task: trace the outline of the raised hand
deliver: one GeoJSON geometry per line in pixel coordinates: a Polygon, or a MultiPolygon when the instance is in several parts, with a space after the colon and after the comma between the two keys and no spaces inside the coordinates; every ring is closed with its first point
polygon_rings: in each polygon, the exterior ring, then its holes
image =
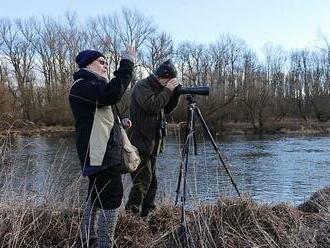
{"type": "Polygon", "coordinates": [[[128,46],[130,45],[126,46],[126,49],[121,52],[121,58],[123,59],[127,59],[133,62],[134,63],[136,63],[136,50],[135,46],[128,46]]]}

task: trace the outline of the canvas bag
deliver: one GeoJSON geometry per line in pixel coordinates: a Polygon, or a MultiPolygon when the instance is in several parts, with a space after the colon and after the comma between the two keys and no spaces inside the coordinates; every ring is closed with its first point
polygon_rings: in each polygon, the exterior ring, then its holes
{"type": "Polygon", "coordinates": [[[120,168],[120,169],[123,173],[131,173],[135,171],[141,162],[141,157],[140,159],[139,153],[137,149],[134,145],[132,145],[122,124],[121,119],[122,119],[118,110],[117,106],[115,106],[118,114],[117,116],[119,123],[121,134],[123,147],[122,148],[122,162],[120,168]]]}

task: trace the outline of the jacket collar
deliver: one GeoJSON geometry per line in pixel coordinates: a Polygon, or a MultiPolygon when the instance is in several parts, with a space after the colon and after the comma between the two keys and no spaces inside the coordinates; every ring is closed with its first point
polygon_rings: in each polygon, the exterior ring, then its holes
{"type": "Polygon", "coordinates": [[[147,79],[148,79],[148,80],[154,89],[155,88],[157,90],[161,90],[165,87],[161,85],[156,76],[157,75],[151,74],[150,74],[147,79]]]}
{"type": "Polygon", "coordinates": [[[108,79],[103,77],[96,73],[86,68],[82,68],[73,74],[73,76],[74,80],[83,79],[92,79],[97,80],[104,81],[108,82],[108,79]]]}

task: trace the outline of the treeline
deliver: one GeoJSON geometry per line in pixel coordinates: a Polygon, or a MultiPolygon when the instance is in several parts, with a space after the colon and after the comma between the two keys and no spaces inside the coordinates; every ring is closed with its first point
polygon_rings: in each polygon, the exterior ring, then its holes
{"type": "MultiPolygon", "coordinates": [[[[285,117],[302,118],[316,118],[321,121],[326,121],[330,116],[330,45],[325,38],[321,47],[288,51],[269,45],[265,47],[262,60],[243,40],[231,35],[219,35],[219,39],[211,44],[198,44],[188,41],[175,46],[171,35],[160,31],[153,21],[139,12],[128,9],[124,9],[116,14],[96,17],[80,22],[75,14],[69,13],[59,19],[48,17],[11,20],[0,18],[0,113],[12,113],[15,117],[49,125],[72,125],[72,118],[68,103],[68,91],[72,82],[72,75],[76,70],[75,57],[78,52],[87,48],[97,49],[105,53],[110,62],[109,75],[117,68],[120,60],[120,51],[128,44],[134,44],[139,52],[134,81],[142,78],[155,69],[158,63],[169,57],[173,59],[179,69],[179,80],[186,86],[209,85],[211,90],[210,97],[200,97],[200,107],[209,120],[220,121],[249,121],[256,130],[262,130],[267,121],[275,121],[285,117]]],[[[175,121],[182,121],[183,102],[174,117],[175,121]]],[[[122,105],[127,108],[128,97],[126,96],[122,105]]]]}

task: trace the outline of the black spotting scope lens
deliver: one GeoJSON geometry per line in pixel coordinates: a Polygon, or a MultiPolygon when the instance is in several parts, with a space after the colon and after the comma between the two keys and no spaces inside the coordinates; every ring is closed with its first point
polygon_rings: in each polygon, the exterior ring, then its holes
{"type": "Polygon", "coordinates": [[[188,87],[182,87],[182,85],[180,85],[175,89],[177,93],[181,95],[185,94],[198,95],[209,95],[209,87],[207,86],[188,87]]]}

